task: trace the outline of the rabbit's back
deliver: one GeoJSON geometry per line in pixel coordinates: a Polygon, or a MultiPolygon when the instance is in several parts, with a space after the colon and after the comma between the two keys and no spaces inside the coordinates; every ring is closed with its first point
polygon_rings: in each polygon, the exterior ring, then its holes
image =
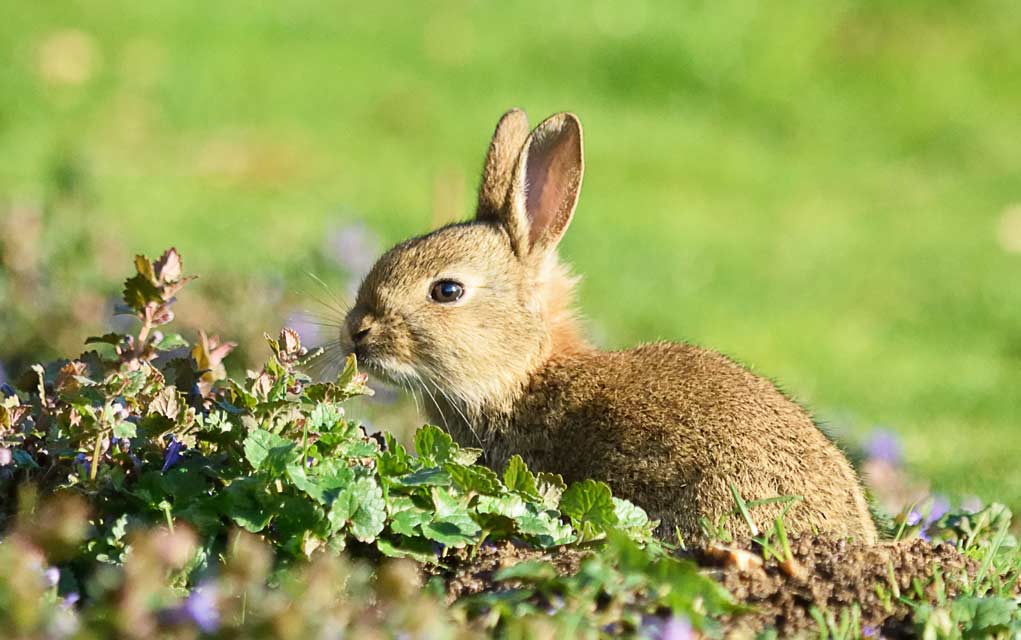
{"type": "MultiPolygon", "coordinates": [[[[508,424],[493,431],[497,437],[491,452],[501,459],[518,452],[535,468],[563,474],[569,481],[594,478],[608,482],[617,494],[637,503],[662,522],[661,532],[671,535],[676,525],[688,541],[702,539],[701,516],[713,523],[734,509],[731,482],[747,501],[797,494],[805,498],[791,507],[786,522],[791,531],[817,531],[875,541],[876,533],[858,478],[844,455],[816,426],[806,411],[782,394],[771,382],[754,374],[718,353],[686,344],[658,343],[618,352],[591,351],[553,359],[536,374],[508,424]]],[[[768,526],[784,506],[775,504],[752,509],[752,516],[760,526],[768,526]]],[[[729,527],[739,535],[747,535],[747,527],[732,519],[729,527]]]]}

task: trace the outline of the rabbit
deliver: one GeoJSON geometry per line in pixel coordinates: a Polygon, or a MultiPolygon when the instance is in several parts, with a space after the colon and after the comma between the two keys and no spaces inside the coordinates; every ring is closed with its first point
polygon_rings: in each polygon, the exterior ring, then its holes
{"type": "Polygon", "coordinates": [[[574,308],[575,275],[558,259],[556,248],[569,225],[578,202],[584,168],[582,126],[571,112],[552,115],[531,132],[524,112],[512,109],[499,120],[485,160],[475,218],[402,242],[384,254],[365,277],[340,329],[340,345],[372,374],[421,392],[432,420],[446,428],[458,444],[483,448],[486,463],[499,472],[516,453],[534,470],[560,474],[568,482],[591,478],[607,482],[615,495],[634,502],[660,523],[657,533],[667,539],[678,533],[686,544],[706,544],[716,537],[712,526],[723,523],[737,540],[747,540],[752,530],[737,516],[733,487],[746,502],[782,496],[801,496],[791,504],[772,502],[749,509],[758,528],[769,527],[785,507],[787,532],[824,534],[873,544],[878,536],[862,486],[850,462],[804,410],[768,381],[715,351],[684,343],[658,342],[623,351],[601,352],[586,341],[574,308]]]}

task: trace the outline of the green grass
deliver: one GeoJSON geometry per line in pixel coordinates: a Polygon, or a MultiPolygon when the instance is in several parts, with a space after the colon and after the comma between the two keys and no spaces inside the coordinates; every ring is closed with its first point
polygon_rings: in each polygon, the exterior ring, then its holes
{"type": "Polygon", "coordinates": [[[1004,209],[1021,200],[1021,50],[1016,45],[1021,5],[1008,2],[805,2],[758,6],[742,1],[691,4],[653,1],[642,3],[400,3],[338,4],[14,3],[0,24],[0,197],[32,197],[44,189],[55,163],[72,156],[86,168],[96,216],[128,250],[153,253],[176,243],[195,272],[276,271],[309,252],[328,225],[362,217],[390,242],[427,229],[434,218],[470,212],[474,182],[491,129],[504,108],[524,106],[535,120],[562,108],[578,112],[586,126],[587,172],[582,202],[562,251],[585,277],[581,302],[597,336],[610,347],[659,338],[685,339],[717,348],[769,375],[834,423],[861,430],[880,422],[904,434],[909,463],[939,489],[1021,504],[1021,476],[1009,473],[1021,453],[1021,258],[997,244],[997,226],[1004,209]],[[36,70],[40,43],[61,28],[78,28],[90,36],[96,54],[90,79],[77,87],[47,84],[36,70]],[[455,198],[441,211],[431,211],[436,185],[454,185],[455,198]]]}

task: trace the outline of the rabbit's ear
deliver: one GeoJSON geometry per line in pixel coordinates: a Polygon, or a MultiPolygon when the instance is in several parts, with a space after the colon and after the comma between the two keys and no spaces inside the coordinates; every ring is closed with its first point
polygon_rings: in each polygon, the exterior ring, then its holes
{"type": "Polygon", "coordinates": [[[507,215],[514,222],[508,225],[512,235],[517,241],[519,255],[547,253],[557,245],[569,225],[579,198],[584,168],[582,130],[579,119],[572,113],[559,113],[542,122],[530,135],[521,152],[515,171],[507,215]]]}
{"type": "Polygon", "coordinates": [[[476,219],[503,222],[506,212],[508,196],[518,158],[529,133],[527,115],[519,109],[512,109],[504,114],[496,126],[486,159],[479,191],[479,198],[476,219]]]}

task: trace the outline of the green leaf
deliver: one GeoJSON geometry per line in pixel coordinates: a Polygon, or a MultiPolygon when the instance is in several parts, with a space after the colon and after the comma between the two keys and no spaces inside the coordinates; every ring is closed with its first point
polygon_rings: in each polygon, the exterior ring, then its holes
{"type": "Polygon", "coordinates": [[[85,345],[94,344],[108,344],[116,346],[122,343],[126,337],[126,335],[118,333],[107,333],[100,336],[94,336],[88,337],[85,341],[85,345]]]}
{"type": "Polygon", "coordinates": [[[440,465],[450,461],[452,452],[455,446],[451,437],[439,428],[431,425],[426,425],[419,429],[414,438],[415,448],[418,456],[429,463],[440,465]]]}
{"type": "Polygon", "coordinates": [[[409,538],[400,536],[396,542],[382,538],[376,541],[377,548],[383,555],[393,558],[410,558],[419,562],[434,564],[439,563],[431,541],[418,537],[409,538]]]}
{"type": "Polygon", "coordinates": [[[576,541],[576,536],[571,526],[560,521],[555,511],[540,511],[528,504],[526,514],[513,518],[520,533],[534,538],[540,546],[547,548],[576,541]]]}
{"type": "Polygon", "coordinates": [[[332,431],[339,426],[346,426],[344,419],[344,411],[342,407],[336,403],[330,402],[318,402],[310,413],[308,426],[311,433],[318,433],[332,431]]]}
{"type": "Polygon", "coordinates": [[[257,533],[265,529],[275,514],[269,506],[270,500],[264,483],[255,477],[242,477],[231,482],[221,494],[224,513],[238,525],[250,532],[257,533]]]}
{"type": "Polygon", "coordinates": [[[513,455],[509,461],[503,475],[503,481],[508,490],[520,493],[527,496],[539,498],[535,475],[531,473],[520,455],[513,455]]]}
{"type": "Polygon", "coordinates": [[[444,517],[422,525],[422,532],[425,537],[450,547],[461,548],[467,545],[477,543],[477,536],[481,528],[467,514],[444,517]]]}
{"type": "Polygon", "coordinates": [[[379,454],[379,458],[377,464],[377,469],[380,476],[384,478],[391,476],[398,476],[406,474],[411,471],[411,462],[406,450],[396,439],[390,432],[384,432],[384,450],[379,454]]]}
{"type": "Polygon", "coordinates": [[[581,532],[585,539],[590,539],[604,533],[618,523],[609,485],[591,479],[572,484],[564,493],[560,501],[560,509],[563,514],[569,516],[577,529],[581,532]]]}
{"type": "Polygon", "coordinates": [[[496,474],[490,468],[479,466],[466,466],[449,462],[444,468],[449,474],[454,485],[462,492],[491,495],[498,495],[503,488],[496,474]]]}
{"type": "Polygon", "coordinates": [[[483,454],[483,450],[476,448],[463,448],[455,447],[450,458],[452,462],[463,465],[471,465],[476,463],[483,454]]]}
{"type": "Polygon", "coordinates": [[[364,542],[372,542],[383,529],[386,518],[385,503],[382,496],[382,490],[375,481],[367,477],[363,477],[356,480],[336,498],[329,513],[328,518],[334,534],[345,528],[358,540],[364,542]]]}
{"type": "Polygon", "coordinates": [[[984,597],[965,596],[955,601],[951,604],[956,620],[963,623],[966,631],[970,632],[964,637],[988,637],[1008,628],[1014,616],[1018,611],[1018,604],[1012,600],[996,596],[984,597]]]}
{"type": "Polygon", "coordinates": [[[470,543],[475,543],[481,528],[469,514],[468,509],[468,501],[466,497],[457,497],[444,490],[434,487],[431,491],[435,512],[434,521],[420,525],[424,536],[448,546],[462,547],[470,543]]]}
{"type": "Polygon", "coordinates": [[[283,474],[288,464],[292,462],[297,454],[297,445],[290,441],[276,434],[258,428],[252,430],[244,442],[243,446],[245,457],[255,470],[265,470],[275,476],[283,474]]]}
{"type": "Polygon", "coordinates": [[[126,305],[137,313],[142,313],[149,302],[162,303],[161,294],[159,290],[150,279],[140,274],[138,274],[126,280],[122,294],[123,300],[126,305]]]}
{"type": "Polygon", "coordinates": [[[164,334],[160,340],[154,342],[153,345],[158,351],[168,351],[179,348],[188,347],[191,345],[179,334],[175,333],[164,334]]]}
{"type": "Polygon", "coordinates": [[[399,478],[398,481],[401,485],[408,486],[449,486],[452,481],[448,472],[441,468],[432,467],[417,471],[409,475],[399,478]]]}
{"type": "Polygon", "coordinates": [[[39,469],[41,467],[29,453],[21,449],[16,448],[11,450],[12,459],[17,466],[21,468],[39,469]]]}
{"type": "Polygon", "coordinates": [[[553,565],[548,562],[537,560],[526,560],[501,569],[494,574],[493,579],[497,581],[515,580],[532,583],[548,581],[557,578],[557,573],[553,565]]]}
{"type": "Polygon", "coordinates": [[[520,495],[508,494],[497,496],[489,496],[483,495],[479,497],[476,503],[476,509],[479,513],[501,515],[512,519],[524,516],[527,512],[525,503],[520,495]]]}
{"type": "Polygon", "coordinates": [[[397,512],[391,519],[390,528],[393,532],[407,536],[416,536],[421,535],[420,526],[431,521],[434,517],[434,512],[419,508],[414,508],[397,512]]]}
{"type": "Polygon", "coordinates": [[[151,283],[155,285],[157,282],[154,267],[151,261],[147,256],[141,255],[136,255],[134,259],[135,268],[138,275],[144,278],[151,283]]]}
{"type": "Polygon", "coordinates": [[[300,459],[287,464],[286,471],[287,475],[294,486],[308,495],[321,504],[329,504],[346,488],[354,481],[354,472],[344,461],[333,459],[324,459],[310,469],[305,467],[300,459]]]}
{"type": "Polygon", "coordinates": [[[136,425],[133,423],[125,421],[126,422],[121,422],[113,426],[112,431],[113,437],[122,439],[125,438],[132,438],[136,436],[136,425]]]}
{"type": "Polygon", "coordinates": [[[562,495],[566,489],[566,485],[561,475],[542,472],[538,474],[536,482],[538,495],[547,509],[557,509],[562,495]]]}
{"type": "Polygon", "coordinates": [[[637,532],[645,530],[650,524],[649,518],[646,512],[640,507],[626,500],[613,497],[614,511],[617,521],[616,526],[620,529],[631,532],[637,532]]]}

